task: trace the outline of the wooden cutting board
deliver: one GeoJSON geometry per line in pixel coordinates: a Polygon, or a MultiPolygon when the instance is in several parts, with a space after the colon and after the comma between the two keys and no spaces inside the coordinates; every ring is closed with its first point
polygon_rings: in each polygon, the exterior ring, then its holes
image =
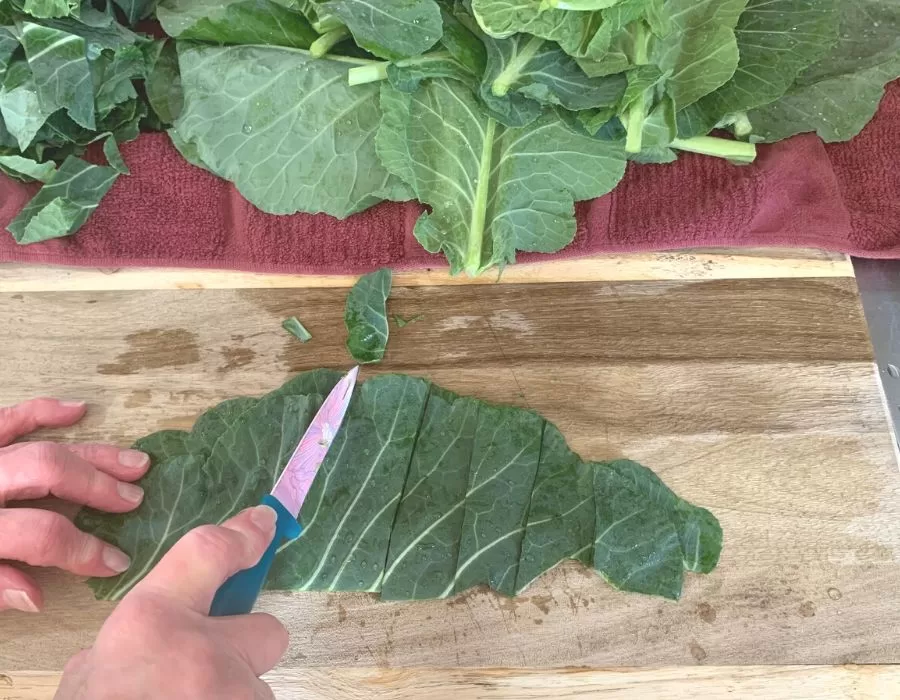
{"type": "MultiPolygon", "coordinates": [[[[277,682],[376,667],[499,667],[896,663],[900,660],[900,482],[854,283],[851,279],[782,279],[396,288],[390,312],[424,319],[402,329],[393,327],[387,360],[365,371],[419,374],[458,392],[533,408],[560,426],[573,448],[591,460],[628,456],[654,469],[680,495],[713,511],[723,523],[725,542],[720,567],[710,576],[689,576],[680,603],[613,591],[598,576],[573,564],[552,571],[516,600],[477,589],[447,601],[385,604],[365,594],[267,594],[259,608],[279,615],[293,636],[277,682]]],[[[0,405],[43,393],[91,401],[91,412],[81,425],[42,438],[113,441],[122,445],[155,429],[188,428],[199,413],[226,397],[270,391],[294,372],[321,366],[347,367],[342,316],[345,289],[204,290],[0,293],[0,405]],[[280,321],[291,314],[303,320],[315,338],[304,346],[280,330],[280,321]]],[[[59,572],[41,571],[49,605],[44,615],[0,614],[0,668],[3,672],[58,671],[71,654],[90,643],[112,606],[94,600],[83,582],[59,572]]]]}

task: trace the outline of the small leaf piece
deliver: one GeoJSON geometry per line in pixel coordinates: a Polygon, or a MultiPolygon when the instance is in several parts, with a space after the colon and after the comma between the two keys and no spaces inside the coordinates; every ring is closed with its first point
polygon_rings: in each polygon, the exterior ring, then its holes
{"type": "Polygon", "coordinates": [[[386,301],[390,293],[392,281],[392,271],[386,267],[374,272],[363,276],[352,288],[347,298],[345,312],[345,323],[348,333],[347,348],[353,358],[360,363],[372,363],[382,361],[389,336],[389,327],[386,309],[386,301]]]}
{"type": "Polygon", "coordinates": [[[305,343],[312,339],[312,336],[302,323],[294,316],[282,321],[282,326],[285,330],[303,343],[305,343]]]}

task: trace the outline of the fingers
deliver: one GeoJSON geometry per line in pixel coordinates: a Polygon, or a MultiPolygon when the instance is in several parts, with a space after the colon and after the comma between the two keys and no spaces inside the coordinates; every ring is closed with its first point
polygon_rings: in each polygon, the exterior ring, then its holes
{"type": "Polygon", "coordinates": [[[42,593],[35,581],[28,575],[9,565],[0,564],[0,611],[7,609],[13,609],[25,612],[39,612],[43,605],[42,593]]]}
{"type": "Polygon", "coordinates": [[[199,613],[206,615],[217,589],[235,572],[255,566],[274,536],[276,514],[269,506],[257,506],[243,511],[219,526],[205,525],[192,530],[179,540],[134,590],[136,592],[150,590],[176,600],[199,613]]]}
{"type": "Polygon", "coordinates": [[[247,664],[258,677],[273,668],[285,653],[289,642],[287,630],[275,617],[262,613],[209,619],[214,636],[228,642],[234,650],[247,664]]]}
{"type": "Polygon", "coordinates": [[[124,450],[111,445],[93,444],[66,444],[62,446],[69,451],[74,453],[100,470],[120,480],[127,481],[134,481],[145,474],[150,464],[150,459],[148,455],[140,451],[128,449],[124,450]]]}
{"type": "Polygon", "coordinates": [[[55,566],[79,575],[90,576],[112,576],[125,570],[131,561],[123,552],[93,536],[80,531],[66,518],[51,511],[23,508],[0,508],[0,559],[16,560],[35,566],[55,566]]]}
{"type": "MultiPolygon", "coordinates": [[[[47,442],[35,442],[16,445],[5,449],[0,456],[0,504],[12,500],[41,498],[51,494],[60,498],[108,512],[120,513],[133,510],[143,498],[143,491],[139,486],[121,481],[100,470],[78,455],[63,446],[47,442]]],[[[98,455],[108,460],[106,450],[94,449],[98,455]]]]}
{"type": "Polygon", "coordinates": [[[0,408],[0,446],[8,445],[16,439],[34,431],[41,427],[63,427],[72,425],[82,418],[86,411],[86,404],[80,401],[74,402],[69,402],[48,398],[38,398],[12,406],[0,408]]]}

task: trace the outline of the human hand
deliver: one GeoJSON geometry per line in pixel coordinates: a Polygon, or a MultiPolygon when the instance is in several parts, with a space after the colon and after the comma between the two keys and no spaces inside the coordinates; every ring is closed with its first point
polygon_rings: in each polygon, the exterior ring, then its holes
{"type": "Polygon", "coordinates": [[[230,700],[273,700],[272,690],[258,678],[278,662],[288,645],[287,630],[272,616],[260,613],[228,617],[209,618],[207,614],[216,591],[230,576],[257,563],[274,536],[276,512],[265,505],[243,511],[220,526],[205,525],[188,532],[123,599],[102,628],[93,647],[74,656],[67,665],[55,700],[141,700],[160,697],[169,700],[193,700],[211,698],[230,700]]]}
{"type": "MultiPolygon", "coordinates": [[[[100,444],[79,444],[63,445],[50,442],[11,443],[15,440],[42,427],[61,427],[73,425],[87,412],[85,402],[69,402],[40,398],[13,406],[0,408],[0,560],[13,560],[36,566],[55,566],[84,576],[112,576],[127,569],[130,559],[117,548],[79,530],[61,514],[39,508],[5,507],[10,501],[22,501],[52,496],[108,512],[119,513],[134,510],[143,498],[142,488],[130,482],[143,476],[149,465],[149,457],[143,453],[100,444]]],[[[44,603],[41,590],[32,577],[8,564],[0,564],[0,610],[10,608],[37,613],[44,603]]]]}

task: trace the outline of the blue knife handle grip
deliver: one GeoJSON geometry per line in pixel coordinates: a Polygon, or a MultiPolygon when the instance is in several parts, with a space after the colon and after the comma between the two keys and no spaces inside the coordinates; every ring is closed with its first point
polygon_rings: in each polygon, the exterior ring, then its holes
{"type": "Polygon", "coordinates": [[[277,515],[275,534],[272,541],[258,563],[252,568],[240,571],[228,579],[218,590],[211,605],[209,615],[214,617],[238,615],[250,613],[263,586],[277,551],[284,541],[292,540],[299,536],[302,529],[296,518],[283,506],[279,500],[270,495],[266,495],[261,502],[273,508],[277,515]]]}

